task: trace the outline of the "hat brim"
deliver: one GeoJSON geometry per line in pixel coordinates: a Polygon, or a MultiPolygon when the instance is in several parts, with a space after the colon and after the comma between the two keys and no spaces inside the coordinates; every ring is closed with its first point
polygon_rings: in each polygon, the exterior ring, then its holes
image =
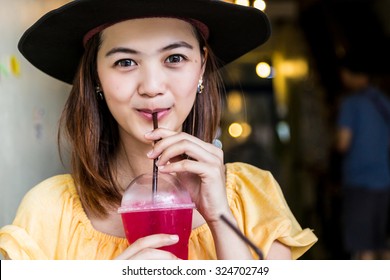
{"type": "Polygon", "coordinates": [[[195,19],[207,25],[209,29],[209,35],[208,42],[216,55],[223,65],[236,59],[265,42],[270,37],[270,25],[267,16],[258,9],[237,5],[215,0],[97,0],[80,0],[71,2],[46,14],[27,30],[20,39],[18,46],[19,50],[29,62],[42,71],[55,78],[65,82],[71,84],[84,51],[83,38],[86,33],[96,27],[104,24],[133,18],[154,17],[173,17],[195,19]]]}

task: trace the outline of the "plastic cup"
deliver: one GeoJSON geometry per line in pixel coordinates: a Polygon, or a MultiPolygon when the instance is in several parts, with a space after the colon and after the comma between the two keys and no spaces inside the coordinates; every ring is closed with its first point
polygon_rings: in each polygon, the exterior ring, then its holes
{"type": "Polygon", "coordinates": [[[152,193],[152,182],[153,178],[152,174],[143,174],[132,181],[126,190],[123,196],[121,206],[118,211],[121,215],[124,228],[127,240],[131,244],[140,238],[154,234],[162,233],[169,234],[177,234],[180,240],[175,244],[158,248],[172,253],[181,259],[188,259],[188,242],[192,227],[192,214],[194,206],[188,193],[177,178],[172,175],[166,174],[158,174],[157,193],[152,193]]]}

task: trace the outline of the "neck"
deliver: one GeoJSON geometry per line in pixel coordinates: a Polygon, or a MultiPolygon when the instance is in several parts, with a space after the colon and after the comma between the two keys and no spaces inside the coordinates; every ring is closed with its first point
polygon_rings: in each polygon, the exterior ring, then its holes
{"type": "Polygon", "coordinates": [[[152,172],[153,166],[153,160],[147,158],[146,153],[151,149],[151,145],[143,145],[143,148],[136,145],[127,145],[123,142],[121,142],[120,147],[118,151],[114,160],[114,164],[116,171],[116,178],[118,183],[124,191],[134,178],[142,174],[152,172]]]}

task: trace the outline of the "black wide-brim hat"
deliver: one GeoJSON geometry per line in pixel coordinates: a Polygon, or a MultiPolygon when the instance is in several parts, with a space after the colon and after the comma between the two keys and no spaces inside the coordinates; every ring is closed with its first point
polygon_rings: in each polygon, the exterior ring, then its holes
{"type": "Polygon", "coordinates": [[[270,26],[268,18],[264,13],[257,9],[215,0],[76,0],[46,14],[28,29],[21,38],[18,45],[19,50],[29,62],[42,71],[51,76],[67,83],[72,84],[79,63],[84,51],[83,39],[86,34],[93,29],[108,23],[113,23],[134,18],[161,17],[171,17],[196,20],[206,25],[209,30],[208,42],[214,53],[224,65],[236,59],[265,42],[270,37],[270,26]]]}

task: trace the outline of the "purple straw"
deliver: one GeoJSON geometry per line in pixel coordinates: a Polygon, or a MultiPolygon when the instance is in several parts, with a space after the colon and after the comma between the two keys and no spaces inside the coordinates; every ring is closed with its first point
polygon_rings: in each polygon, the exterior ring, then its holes
{"type": "Polygon", "coordinates": [[[261,261],[262,259],[263,261],[264,257],[262,250],[259,248],[243,234],[240,230],[223,215],[220,215],[221,220],[231,228],[243,241],[253,249],[258,256],[261,261]]]}
{"type": "MultiPolygon", "coordinates": [[[[157,191],[158,171],[158,168],[156,163],[157,161],[157,159],[154,159],[153,162],[153,180],[152,185],[153,201],[157,191]]],[[[153,121],[153,127],[154,129],[158,128],[158,123],[157,112],[153,112],[155,113],[152,113],[153,121]]],[[[157,142],[156,140],[155,143],[157,142]]]]}

